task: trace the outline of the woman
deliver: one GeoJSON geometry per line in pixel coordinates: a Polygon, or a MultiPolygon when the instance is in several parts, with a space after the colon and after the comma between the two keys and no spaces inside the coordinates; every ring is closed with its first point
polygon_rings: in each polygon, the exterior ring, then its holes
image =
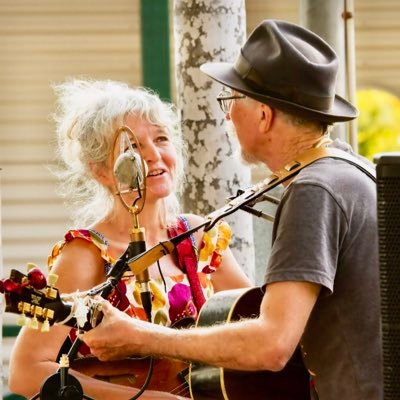
{"type": "MultiPolygon", "coordinates": [[[[68,231],[62,242],[56,244],[49,258],[50,271],[60,276],[56,285],[62,294],[86,290],[105,281],[107,273],[113,264],[126,250],[131,239],[132,215],[127,206],[137,197],[137,191],[119,196],[113,171],[114,163],[119,156],[122,135],[116,135],[122,126],[128,127],[137,138],[129,137],[128,147],[134,148],[138,144],[147,167],[146,194],[144,205],[138,216],[140,227],[144,229],[147,249],[204,221],[197,215],[181,215],[175,194],[182,186],[185,150],[180,129],[180,122],[171,105],[162,101],[154,94],[144,88],[130,88],[122,83],[109,81],[73,80],[54,87],[58,98],[58,109],[55,115],[58,138],[58,150],[62,165],[59,175],[61,192],[72,205],[75,226],[86,229],[75,229],[68,231]]],[[[228,247],[230,236],[229,227],[223,222],[208,233],[197,232],[179,247],[178,252],[164,257],[157,263],[149,267],[153,322],[169,325],[178,324],[189,317],[195,319],[204,300],[215,291],[249,286],[250,282],[239,267],[228,247]],[[196,249],[200,249],[197,263],[196,249]],[[194,275],[188,272],[195,267],[194,275]]],[[[28,397],[37,393],[44,381],[58,369],[59,351],[68,336],[72,341],[77,333],[64,325],[56,325],[47,335],[24,327],[17,339],[10,362],[10,390],[28,397]],[[31,368],[26,376],[27,366],[31,368]]],[[[73,365],[70,371],[81,383],[85,394],[98,399],[127,399],[132,397],[139,389],[92,378],[75,370],[73,365]]],[[[139,286],[131,272],[127,272],[109,301],[134,317],[145,318],[139,292],[139,286]]],[[[180,398],[165,392],[146,390],[141,399],[180,398]]],[[[81,345],[78,357],[89,356],[90,350],[81,345]]]]}

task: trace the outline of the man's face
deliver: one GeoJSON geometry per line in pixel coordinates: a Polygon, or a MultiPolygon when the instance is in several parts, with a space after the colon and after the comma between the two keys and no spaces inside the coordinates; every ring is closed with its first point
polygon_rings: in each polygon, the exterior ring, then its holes
{"type": "MultiPolygon", "coordinates": [[[[230,103],[229,111],[226,115],[228,130],[228,132],[234,132],[239,142],[241,149],[241,157],[247,164],[256,164],[260,162],[260,160],[257,156],[258,150],[257,142],[258,134],[257,102],[247,97],[242,99],[234,100],[230,103]]],[[[232,90],[232,96],[240,95],[240,93],[232,90]]]]}

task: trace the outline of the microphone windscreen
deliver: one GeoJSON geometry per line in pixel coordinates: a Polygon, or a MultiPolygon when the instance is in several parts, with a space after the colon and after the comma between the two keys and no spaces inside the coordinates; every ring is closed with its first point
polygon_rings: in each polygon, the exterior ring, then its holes
{"type": "MultiPolygon", "coordinates": [[[[142,171],[142,164],[140,155],[136,153],[131,150],[129,150],[119,155],[114,165],[114,173],[118,181],[122,184],[127,186],[132,189],[138,189],[138,185],[142,182],[144,178],[147,174],[147,171],[142,171]]],[[[148,166],[145,164],[146,168],[148,166]]]]}

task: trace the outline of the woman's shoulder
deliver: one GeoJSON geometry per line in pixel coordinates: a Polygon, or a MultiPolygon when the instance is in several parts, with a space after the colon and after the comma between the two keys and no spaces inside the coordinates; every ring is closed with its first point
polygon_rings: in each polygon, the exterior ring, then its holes
{"type": "Polygon", "coordinates": [[[204,220],[205,219],[201,216],[194,214],[189,213],[185,214],[181,214],[178,218],[184,219],[188,222],[190,227],[193,228],[201,224],[204,220]]]}
{"type": "Polygon", "coordinates": [[[68,253],[82,252],[85,248],[89,252],[93,253],[97,252],[104,260],[107,264],[111,264],[113,261],[112,257],[108,253],[108,242],[99,232],[93,229],[70,229],[65,234],[63,239],[54,245],[48,259],[48,266],[50,270],[54,264],[56,259],[60,256],[61,253],[65,253],[66,246],[68,245],[68,253]]]}

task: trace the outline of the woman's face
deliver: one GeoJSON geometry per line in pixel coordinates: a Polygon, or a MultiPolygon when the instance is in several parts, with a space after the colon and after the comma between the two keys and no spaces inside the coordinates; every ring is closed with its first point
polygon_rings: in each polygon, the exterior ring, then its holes
{"type": "MultiPolygon", "coordinates": [[[[174,190],[175,176],[175,171],[177,160],[177,153],[168,133],[160,127],[153,125],[142,119],[132,116],[128,116],[125,120],[125,125],[129,127],[135,135],[140,145],[142,156],[148,167],[148,172],[146,182],[146,199],[151,200],[155,200],[166,197],[174,190]]],[[[120,152],[119,142],[118,141],[115,150],[115,160],[120,152]]],[[[132,138],[131,143],[133,148],[136,149],[136,143],[132,138]]]]}

